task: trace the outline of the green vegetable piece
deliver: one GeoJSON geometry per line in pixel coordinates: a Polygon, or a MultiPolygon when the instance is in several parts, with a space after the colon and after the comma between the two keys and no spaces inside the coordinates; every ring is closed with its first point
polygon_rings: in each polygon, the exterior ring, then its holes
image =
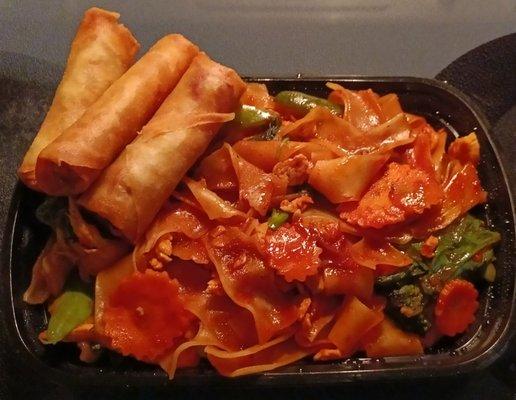
{"type": "Polygon", "coordinates": [[[273,209],[271,215],[268,220],[268,224],[269,228],[275,230],[277,229],[287,221],[290,215],[289,213],[285,212],[275,209],[273,209]]]}
{"type": "Polygon", "coordinates": [[[492,283],[495,281],[496,277],[496,270],[495,266],[491,263],[489,263],[486,267],[483,277],[487,282],[492,283]]]}
{"type": "Polygon", "coordinates": [[[92,296],[88,293],[84,284],[74,281],[55,301],[53,305],[54,310],[51,315],[47,330],[47,339],[46,343],[51,344],[55,344],[63,339],[75,328],[85,321],[88,317],[92,315],[93,309],[93,303],[92,296]]]}
{"type": "Polygon", "coordinates": [[[389,295],[389,299],[394,307],[398,308],[401,314],[406,317],[410,318],[422,313],[426,302],[423,294],[418,286],[411,284],[409,285],[405,285],[398,289],[393,290],[389,295]]]}
{"type": "Polygon", "coordinates": [[[401,245],[400,248],[403,252],[413,260],[420,263],[425,263],[426,260],[422,258],[421,251],[421,247],[422,249],[423,242],[410,242],[407,244],[401,245]]]}
{"type": "Polygon", "coordinates": [[[423,259],[420,254],[421,243],[412,243],[405,246],[404,250],[414,261],[412,265],[399,273],[377,278],[375,285],[377,290],[384,293],[387,297],[388,301],[386,312],[402,329],[422,335],[429,329],[431,325],[426,316],[430,310],[427,305],[428,296],[435,296],[442,288],[447,281],[456,278],[477,282],[482,279],[492,283],[497,275],[493,264],[494,252],[490,247],[500,240],[500,234],[487,229],[482,221],[472,216],[468,215],[443,230],[439,238],[439,242],[432,260],[423,259]],[[474,256],[481,253],[482,257],[474,256]]]}
{"type": "Polygon", "coordinates": [[[429,268],[423,263],[414,262],[411,266],[398,273],[384,276],[377,277],[376,284],[377,289],[392,290],[414,282],[420,277],[426,274],[429,268]]]}
{"type": "Polygon", "coordinates": [[[258,134],[254,135],[250,137],[251,140],[260,141],[269,141],[275,139],[276,137],[277,132],[278,132],[281,125],[280,124],[276,125],[272,124],[268,126],[266,130],[258,134]]]}
{"type": "Polygon", "coordinates": [[[281,126],[281,117],[275,111],[265,110],[249,105],[242,105],[235,113],[235,118],[226,125],[227,129],[231,130],[235,129],[240,130],[251,129],[260,131],[250,138],[253,140],[270,140],[274,139],[281,126]]]}
{"type": "Polygon", "coordinates": [[[427,303],[427,298],[418,286],[414,284],[402,285],[399,289],[395,289],[388,293],[388,302],[386,312],[402,329],[422,335],[430,328],[431,324],[424,315],[424,310],[427,303]]]}
{"type": "Polygon", "coordinates": [[[481,277],[483,267],[494,259],[494,255],[492,249],[484,250],[500,240],[500,233],[485,229],[483,221],[468,215],[461,220],[445,229],[443,233],[439,238],[439,243],[436,249],[435,254],[430,266],[430,271],[428,275],[421,279],[421,284],[426,294],[434,294],[440,291],[446,282],[454,278],[462,278],[470,280],[475,280],[481,277]],[[476,260],[472,257],[483,250],[482,260],[476,260]]]}
{"type": "Polygon", "coordinates": [[[393,308],[388,307],[385,311],[388,316],[403,330],[417,334],[423,337],[427,331],[431,328],[432,324],[423,313],[421,313],[413,317],[406,317],[400,313],[399,309],[393,308]]]}
{"type": "Polygon", "coordinates": [[[489,249],[482,254],[482,259],[479,261],[477,261],[472,258],[460,265],[454,269],[452,278],[473,278],[482,274],[477,272],[481,271],[483,266],[485,266],[493,260],[494,260],[494,253],[492,249],[489,249]]]}
{"type": "Polygon", "coordinates": [[[467,214],[462,220],[446,229],[443,235],[439,236],[439,243],[435,252],[435,256],[432,261],[431,269],[434,273],[445,267],[450,268],[457,268],[462,264],[471,259],[475,254],[489,246],[497,243],[500,239],[500,233],[485,229],[484,222],[467,214]]]}
{"type": "Polygon", "coordinates": [[[276,102],[293,114],[295,117],[300,118],[306,115],[311,110],[316,107],[323,107],[328,109],[333,115],[342,115],[343,111],[342,106],[321,98],[309,95],[301,92],[293,91],[282,91],[275,96],[276,102]]]}
{"type": "Polygon", "coordinates": [[[241,105],[239,109],[235,113],[235,118],[231,122],[239,127],[243,129],[266,127],[273,123],[281,123],[279,115],[277,113],[266,110],[261,109],[253,106],[247,105],[241,105]]]}

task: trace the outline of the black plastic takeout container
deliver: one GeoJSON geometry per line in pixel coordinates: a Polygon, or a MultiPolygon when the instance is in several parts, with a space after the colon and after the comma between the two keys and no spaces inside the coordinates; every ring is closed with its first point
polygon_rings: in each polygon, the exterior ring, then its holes
{"type": "Polygon", "coordinates": [[[50,232],[35,219],[34,210],[43,197],[18,184],[13,196],[3,243],[1,276],[3,313],[5,317],[9,346],[16,355],[18,367],[39,374],[52,381],[73,385],[124,386],[171,385],[175,386],[236,385],[256,386],[271,385],[316,385],[354,381],[443,376],[484,368],[503,352],[516,328],[515,307],[515,218],[508,180],[490,139],[486,121],[465,96],[451,86],[435,80],[410,78],[328,77],[324,78],[296,78],[288,79],[248,78],[248,81],[265,83],[273,94],[283,90],[299,90],[313,95],[326,96],[329,91],[325,86],[326,81],[337,82],[350,89],[372,89],[380,94],[397,93],[405,111],[423,115],[434,127],[444,127],[454,136],[476,132],[481,145],[481,162],[479,168],[483,185],[489,193],[488,204],[475,210],[493,228],[501,233],[503,239],[496,250],[497,277],[495,283],[483,290],[477,320],[467,333],[456,339],[442,342],[425,355],[417,357],[391,357],[383,359],[357,358],[339,362],[317,363],[308,360],[273,371],[243,378],[229,379],[219,376],[206,362],[195,369],[180,370],[171,383],[160,369],[112,354],[105,355],[95,364],[90,365],[80,362],[74,345],[43,346],[36,337],[47,324],[43,306],[29,306],[22,301],[22,294],[29,284],[32,266],[50,232]]]}

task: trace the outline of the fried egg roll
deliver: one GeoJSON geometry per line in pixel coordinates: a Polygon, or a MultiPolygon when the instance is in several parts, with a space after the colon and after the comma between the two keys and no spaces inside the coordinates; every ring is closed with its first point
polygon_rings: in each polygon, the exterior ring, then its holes
{"type": "Polygon", "coordinates": [[[18,171],[19,178],[28,186],[34,189],[39,189],[36,179],[35,172],[37,158],[41,151],[64,131],[82,116],[86,109],[98,99],[112,83],[122,76],[133,63],[139,44],[128,29],[118,22],[120,14],[93,7],[86,11],[71,46],[63,77],[56,91],[51,106],[18,171]]]}
{"type": "Polygon", "coordinates": [[[149,121],[163,101],[170,93],[199,51],[197,47],[181,35],[174,34],[166,36],[153,45],[150,50],[123,75],[109,87],[99,99],[89,107],[83,115],[54,141],[41,152],[36,165],[36,178],[43,191],[53,195],[75,195],[84,192],[100,174],[136,136],[139,130],[149,121]]]}
{"type": "Polygon", "coordinates": [[[107,220],[132,242],[136,242],[146,230],[161,207],[188,170],[203,153],[221,126],[223,122],[231,120],[239,98],[245,89],[245,85],[236,72],[213,61],[204,54],[200,54],[194,60],[182,79],[135,141],[126,147],[114,163],[108,167],[90,189],[80,197],[79,204],[107,220]]]}

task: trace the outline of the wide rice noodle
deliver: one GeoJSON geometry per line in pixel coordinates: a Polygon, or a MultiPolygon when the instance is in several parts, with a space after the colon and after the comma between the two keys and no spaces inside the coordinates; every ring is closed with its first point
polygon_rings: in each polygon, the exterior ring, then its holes
{"type": "Polygon", "coordinates": [[[322,160],[318,161],[310,172],[308,181],[310,185],[323,194],[333,203],[339,203],[347,201],[359,200],[361,196],[384,164],[389,158],[389,154],[372,153],[370,154],[358,155],[328,160],[322,160]]]}
{"type": "Polygon", "coordinates": [[[35,263],[32,270],[32,276],[30,285],[23,295],[23,300],[30,304],[42,304],[52,296],[56,296],[60,294],[68,276],[76,261],[76,254],[69,246],[62,231],[58,230],[48,241],[35,263]]]}
{"type": "Polygon", "coordinates": [[[221,375],[229,377],[234,377],[262,372],[272,370],[299,360],[314,352],[309,349],[301,348],[290,335],[282,336],[260,345],[237,352],[226,352],[212,346],[208,346],[205,350],[209,361],[217,370],[221,375]]]}
{"type": "Polygon", "coordinates": [[[160,258],[158,254],[161,249],[156,249],[156,245],[160,246],[158,241],[168,234],[171,238],[170,254],[166,254],[167,257],[178,256],[174,248],[174,244],[192,244],[197,243],[204,248],[199,239],[208,232],[208,223],[207,218],[194,208],[182,203],[176,202],[172,204],[166,203],[164,207],[160,210],[153,223],[140,242],[138,242],[133,253],[133,258],[136,266],[139,270],[143,270],[148,267],[153,256],[160,258]]]}
{"type": "Polygon", "coordinates": [[[206,240],[206,244],[209,256],[215,266],[224,290],[235,303],[249,310],[253,315],[260,344],[268,341],[275,335],[291,326],[298,319],[298,304],[300,300],[298,296],[282,292],[276,285],[274,271],[266,265],[257,252],[253,239],[237,228],[228,228],[223,232],[206,240]]]}

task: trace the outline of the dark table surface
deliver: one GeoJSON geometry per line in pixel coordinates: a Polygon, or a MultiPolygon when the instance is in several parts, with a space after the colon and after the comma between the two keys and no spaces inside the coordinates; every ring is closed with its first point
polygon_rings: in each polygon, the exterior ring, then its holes
{"type": "MultiPolygon", "coordinates": [[[[324,0],[316,11],[304,2],[262,2],[243,0],[239,3],[240,14],[236,14],[235,7],[222,8],[237,2],[226,0],[220,3],[199,0],[190,2],[158,2],[167,12],[158,17],[147,5],[136,15],[134,3],[110,1],[110,6],[119,11],[145,47],[160,35],[173,30],[182,32],[195,40],[213,56],[247,75],[294,75],[299,72],[318,75],[359,73],[363,74],[433,76],[443,67],[468,49],[492,38],[510,32],[516,25],[516,5],[513,1],[499,2],[495,11],[491,2],[474,2],[454,1],[428,2],[417,10],[402,1],[391,4],[386,1],[346,2],[348,7],[337,7],[337,1],[324,0]],[[276,26],[279,22],[289,37],[279,39],[276,26]],[[238,39],[216,40],[239,32],[238,39]],[[400,23],[406,29],[396,30],[400,23]],[[372,26],[376,33],[366,32],[372,26]]],[[[0,2],[0,88],[0,169],[0,226],[4,227],[8,204],[16,179],[14,172],[21,156],[34,132],[35,120],[42,119],[60,75],[70,39],[85,2],[0,2]],[[20,134],[7,138],[3,134],[14,129],[20,134]]],[[[378,398],[415,399],[516,399],[516,345],[512,345],[490,368],[462,376],[429,380],[370,383],[321,388],[284,388],[255,391],[245,388],[229,393],[223,390],[196,388],[188,391],[122,388],[112,392],[93,387],[81,390],[70,388],[64,381],[57,385],[46,382],[36,375],[28,375],[17,365],[15,356],[6,347],[0,347],[0,399],[22,398],[31,399],[114,398],[214,398],[219,397],[241,399],[263,398],[326,399],[353,397],[368,399],[378,398]]],[[[500,153],[511,183],[516,182],[516,144],[516,33],[488,43],[457,59],[436,76],[467,93],[486,114],[491,125],[492,137],[500,153]]]]}

